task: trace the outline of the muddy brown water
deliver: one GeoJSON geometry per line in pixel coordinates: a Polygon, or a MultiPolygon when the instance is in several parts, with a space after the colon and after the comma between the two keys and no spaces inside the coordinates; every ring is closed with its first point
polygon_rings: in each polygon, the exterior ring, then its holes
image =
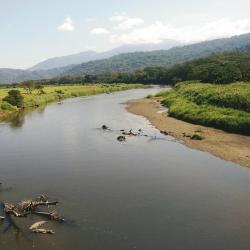
{"type": "Polygon", "coordinates": [[[209,154],[190,149],[168,137],[161,134],[144,118],[128,113],[125,109],[125,102],[130,99],[140,98],[158,92],[159,88],[132,90],[106,95],[77,98],[64,101],[63,105],[51,104],[44,109],[34,111],[28,114],[17,117],[11,121],[0,124],[0,180],[3,184],[0,194],[0,200],[15,202],[25,198],[35,197],[40,194],[46,194],[53,200],[59,200],[60,204],[55,208],[67,218],[64,224],[49,222],[47,227],[55,230],[56,235],[35,235],[29,232],[28,228],[32,223],[44,219],[31,215],[27,219],[15,217],[13,223],[0,222],[0,250],[14,249],[21,250],[38,249],[85,250],[126,250],[130,249],[151,250],[182,249],[250,249],[250,170],[219,159],[209,154]],[[116,139],[120,134],[119,129],[141,129],[150,137],[129,137],[125,143],[120,143],[116,139]],[[105,123],[114,131],[103,131],[99,128],[105,123]]]}

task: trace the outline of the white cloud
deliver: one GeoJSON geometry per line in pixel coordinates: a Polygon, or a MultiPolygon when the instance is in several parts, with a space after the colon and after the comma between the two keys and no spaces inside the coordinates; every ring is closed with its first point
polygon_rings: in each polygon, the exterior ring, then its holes
{"type": "Polygon", "coordinates": [[[109,18],[111,19],[108,19],[112,22],[121,22],[127,19],[127,17],[126,13],[122,13],[120,14],[116,14],[109,18]]]}
{"type": "Polygon", "coordinates": [[[127,30],[140,26],[144,24],[144,20],[142,18],[134,17],[130,17],[125,14],[117,14],[113,16],[110,19],[111,22],[114,22],[119,23],[113,28],[116,30],[127,30]]]}
{"type": "Polygon", "coordinates": [[[63,24],[57,27],[59,28],[56,28],[60,31],[66,32],[73,31],[75,29],[72,19],[70,17],[66,17],[63,24]]]}
{"type": "Polygon", "coordinates": [[[95,28],[91,30],[91,34],[96,35],[105,35],[111,33],[105,28],[98,27],[100,28],[95,28]]]}
{"type": "Polygon", "coordinates": [[[110,35],[110,41],[114,43],[132,44],[149,43],[153,43],[155,44],[160,43],[167,39],[172,39],[184,42],[192,42],[224,37],[228,37],[245,33],[250,32],[250,19],[244,19],[236,21],[232,21],[228,19],[225,18],[214,21],[190,26],[176,27],[170,24],[164,24],[163,22],[157,21],[147,26],[139,27],[133,29],[126,32],[118,33],[110,35]]]}
{"type": "Polygon", "coordinates": [[[119,30],[128,30],[133,28],[136,27],[140,26],[144,24],[144,20],[140,18],[127,18],[127,19],[121,22],[121,23],[114,27],[114,29],[119,30]]]}
{"type": "Polygon", "coordinates": [[[91,23],[92,22],[96,22],[97,20],[97,18],[88,18],[87,17],[86,22],[91,23]]]}

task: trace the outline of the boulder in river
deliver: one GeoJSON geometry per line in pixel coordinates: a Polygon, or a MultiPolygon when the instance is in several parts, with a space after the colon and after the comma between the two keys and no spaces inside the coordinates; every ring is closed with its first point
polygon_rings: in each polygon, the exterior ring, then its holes
{"type": "Polygon", "coordinates": [[[118,141],[123,142],[121,141],[126,141],[126,137],[124,136],[118,136],[117,139],[118,141]]]}
{"type": "Polygon", "coordinates": [[[108,130],[109,129],[108,126],[104,125],[102,125],[102,129],[104,130],[108,130]]]}

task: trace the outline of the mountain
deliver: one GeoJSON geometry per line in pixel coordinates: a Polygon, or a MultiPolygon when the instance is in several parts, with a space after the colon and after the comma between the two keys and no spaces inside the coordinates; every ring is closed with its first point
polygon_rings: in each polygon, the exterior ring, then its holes
{"type": "Polygon", "coordinates": [[[23,81],[30,80],[49,79],[57,76],[62,74],[66,71],[70,69],[72,67],[60,67],[62,68],[57,68],[49,70],[45,70],[33,71],[16,69],[2,68],[0,68],[0,85],[3,84],[17,83],[23,81]]]}
{"type": "MultiPolygon", "coordinates": [[[[138,82],[145,83],[170,84],[174,85],[178,82],[187,81],[200,81],[204,83],[215,83],[222,84],[236,82],[250,82],[250,51],[236,51],[234,52],[227,52],[215,54],[191,61],[186,62],[181,64],[177,64],[171,67],[152,67],[130,73],[111,74],[107,74],[96,76],[92,76],[95,80],[99,78],[104,82],[115,81],[119,80],[119,82],[138,82]]],[[[250,107],[250,98],[246,97],[249,101],[249,109],[250,107]]],[[[214,99],[212,95],[210,99],[214,99]]]]}
{"type": "Polygon", "coordinates": [[[74,64],[78,64],[92,60],[100,59],[102,58],[98,58],[98,53],[94,51],[85,51],[87,52],[83,52],[66,56],[51,58],[37,64],[30,68],[29,67],[29,71],[46,70],[62,67],[63,67],[74,64]]]}
{"type": "Polygon", "coordinates": [[[7,84],[13,82],[17,81],[16,80],[16,79],[20,79],[21,78],[25,75],[26,75],[26,71],[24,70],[15,69],[1,68],[0,71],[0,84],[7,84]]]}
{"type": "Polygon", "coordinates": [[[163,50],[147,52],[138,52],[122,54],[114,56],[110,58],[101,60],[93,61],[74,66],[68,70],[63,73],[63,75],[72,75],[95,74],[101,74],[110,71],[115,71],[119,72],[130,71],[147,67],[158,66],[170,66],[175,64],[180,63],[207,56],[214,53],[220,53],[230,51],[243,50],[249,48],[250,40],[250,33],[246,34],[229,38],[217,39],[179,47],[175,47],[168,50],[163,50]]]}
{"type": "Polygon", "coordinates": [[[80,64],[85,62],[97,60],[104,59],[120,54],[125,53],[129,53],[139,51],[151,51],[155,50],[164,49],[164,50],[169,49],[175,46],[181,45],[181,43],[173,40],[165,40],[163,43],[159,44],[150,44],[128,45],[124,45],[114,49],[107,51],[103,52],[99,52],[91,51],[91,50],[79,53],[66,56],[51,58],[37,64],[30,68],[28,69],[31,71],[43,70],[47,70],[56,68],[63,67],[76,64],[80,64]]]}
{"type": "MultiPolygon", "coordinates": [[[[171,47],[168,40],[167,44],[149,45],[124,46],[102,53],[90,52],[84,52],[85,59],[88,60],[87,55],[94,57],[104,57],[107,59],[102,59],[90,61],[76,65],[72,64],[76,57],[80,58],[81,56],[71,55],[68,66],[55,68],[44,70],[42,70],[43,66],[49,68],[48,64],[41,66],[34,66],[35,70],[29,70],[0,69],[0,84],[18,82],[26,80],[30,80],[47,79],[69,75],[77,76],[85,74],[92,74],[94,75],[112,71],[122,72],[131,71],[142,68],[154,66],[169,66],[180,63],[207,56],[214,53],[220,53],[230,51],[243,50],[241,51],[249,50],[250,46],[250,33],[229,38],[219,39],[188,45],[176,47],[166,50],[155,50],[155,49],[171,47]],[[138,50],[142,52],[133,52],[138,50]]],[[[66,60],[63,56],[64,64],[68,60],[66,55],[66,60]]],[[[49,62],[54,66],[53,62],[49,62]]]]}

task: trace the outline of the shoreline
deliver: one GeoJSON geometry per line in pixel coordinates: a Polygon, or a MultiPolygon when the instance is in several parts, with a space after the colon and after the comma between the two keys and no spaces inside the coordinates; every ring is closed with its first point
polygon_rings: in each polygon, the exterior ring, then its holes
{"type": "Polygon", "coordinates": [[[103,87],[101,84],[91,85],[64,85],[60,86],[52,85],[44,86],[45,89],[50,89],[50,92],[40,95],[38,93],[34,93],[30,94],[22,93],[24,97],[24,106],[21,108],[16,108],[15,110],[13,105],[13,110],[5,110],[1,109],[1,97],[0,100],[0,122],[3,122],[14,117],[20,113],[21,111],[35,109],[39,107],[45,106],[49,104],[49,103],[58,102],[71,98],[87,96],[95,95],[100,94],[107,94],[115,92],[124,91],[144,87],[140,84],[121,84],[106,86],[103,87]],[[55,91],[61,91],[60,93],[55,91]]]}
{"type": "Polygon", "coordinates": [[[154,126],[161,131],[166,131],[169,135],[174,137],[179,140],[179,142],[191,148],[210,153],[211,154],[224,160],[233,162],[246,167],[250,167],[250,136],[230,133],[217,129],[200,125],[193,124],[179,120],[168,115],[166,111],[165,113],[166,107],[162,106],[157,99],[139,99],[137,100],[131,100],[127,102],[126,110],[134,114],[142,116],[148,119],[151,123],[154,126]],[[192,135],[196,133],[199,130],[199,134],[205,138],[202,140],[192,140],[184,135],[192,135]]]}

